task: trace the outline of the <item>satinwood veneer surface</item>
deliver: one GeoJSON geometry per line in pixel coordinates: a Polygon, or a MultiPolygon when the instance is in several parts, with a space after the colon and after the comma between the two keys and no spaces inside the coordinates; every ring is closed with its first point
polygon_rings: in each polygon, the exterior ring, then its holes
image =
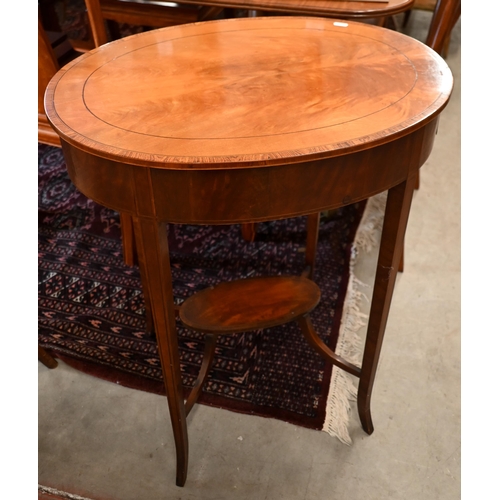
{"type": "Polygon", "coordinates": [[[102,157],[139,165],[178,169],[256,166],[296,162],[341,155],[388,142],[421,126],[436,115],[448,99],[452,84],[451,72],[443,60],[422,43],[396,32],[364,24],[312,18],[273,18],[229,20],[192,24],[146,32],[111,43],[82,56],[64,68],[49,85],[46,96],[47,116],[65,141],[102,157]]]}

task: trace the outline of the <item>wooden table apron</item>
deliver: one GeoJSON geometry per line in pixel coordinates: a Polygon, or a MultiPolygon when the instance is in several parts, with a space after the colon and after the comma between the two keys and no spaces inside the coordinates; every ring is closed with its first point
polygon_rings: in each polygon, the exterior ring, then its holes
{"type": "Polygon", "coordinates": [[[105,159],[83,151],[61,140],[70,178],[83,194],[107,207],[139,217],[153,218],[164,222],[192,224],[227,224],[243,222],[272,220],[308,214],[336,208],[363,200],[402,183],[425,162],[431,152],[437,126],[438,118],[408,135],[387,144],[349,155],[306,162],[263,167],[176,170],[142,167],[105,159]],[[110,192],[109,185],[117,186],[110,192]]]}
{"type": "MultiPolygon", "coordinates": [[[[388,190],[387,202],[360,378],[357,403],[362,426],[367,433],[373,432],[370,399],[403,243],[417,172],[431,153],[439,115],[449,99],[452,83],[451,73],[444,62],[424,45],[395,33],[354,23],[353,30],[364,38],[352,38],[354,44],[362,44],[365,57],[379,57],[365,40],[366,33],[375,38],[390,38],[391,43],[410,47],[420,73],[402,94],[404,99],[414,91],[417,97],[392,113],[390,105],[381,109],[396,125],[373,132],[381,119],[378,111],[359,118],[366,121],[370,133],[361,125],[355,130],[358,135],[344,141],[344,135],[334,146],[306,145],[302,152],[294,148],[294,133],[288,134],[288,122],[280,123],[280,114],[272,118],[286,133],[270,139],[264,136],[258,139],[264,146],[276,140],[290,147],[274,154],[268,149],[252,156],[244,151],[237,157],[218,152],[211,141],[200,145],[200,151],[207,147],[214,149],[209,159],[204,151],[191,161],[181,160],[175,164],[178,153],[166,151],[160,155],[124,151],[121,129],[116,131],[116,145],[103,143],[111,120],[103,121],[104,132],[90,137],[85,119],[74,113],[84,92],[69,85],[58,100],[56,85],[72,67],[61,70],[50,83],[46,95],[46,111],[50,122],[60,136],[70,178],[81,192],[102,205],[132,216],[144,293],[151,305],[176,446],[177,460],[176,484],[183,485],[187,477],[188,449],[187,428],[180,369],[167,238],[164,223],[225,224],[263,221],[316,213],[350,204],[388,190]],[[68,126],[60,114],[65,112],[74,126],[68,126]]],[[[236,24],[244,28],[288,24],[294,28],[314,24],[313,40],[319,40],[317,27],[331,31],[331,20],[289,18],[254,18],[226,24],[203,23],[159,30],[159,35],[168,36],[196,32],[197,37],[206,29],[212,37],[215,27],[223,32],[229,25],[233,34],[236,24]]],[[[320,110],[328,114],[326,120],[333,120],[349,89],[345,82],[336,95],[323,90],[322,98],[331,99],[331,105],[320,110]]],[[[211,97],[224,105],[225,91],[234,88],[226,81],[217,95],[221,70],[213,78],[202,68],[211,97]]],[[[98,58],[101,53],[119,54],[119,49],[137,42],[138,46],[149,39],[131,37],[93,51],[98,58]]],[[[317,92],[313,77],[312,87],[304,87],[308,105],[304,114],[296,116],[307,125],[317,117],[306,113],[323,100],[311,98],[310,92],[317,92]]],[[[244,130],[253,115],[244,109],[243,120],[236,116],[226,130],[230,135],[232,123],[244,130]]],[[[125,94],[123,105],[113,108],[125,121],[129,118],[128,98],[125,94]]],[[[324,136],[324,128],[304,130],[308,137],[324,136]]],[[[280,73],[262,73],[273,83],[283,72],[279,58],[280,73]]],[[[101,98],[113,103],[114,93],[113,88],[101,98]]],[[[182,131],[186,121],[173,114],[182,131]]],[[[101,91],[89,96],[88,102],[101,97],[101,91]]],[[[160,147],[164,138],[151,142],[153,148],[160,147]]],[[[192,124],[197,135],[204,122],[192,124]]],[[[209,122],[212,118],[205,109],[199,109],[209,122]]],[[[382,58],[390,70],[391,55],[382,58]]],[[[381,75],[377,63],[371,63],[376,75],[381,75]]],[[[251,89],[256,81],[244,75],[251,89]]],[[[141,112],[133,102],[130,109],[136,114],[141,112]]],[[[132,102],[138,88],[131,86],[132,102]]],[[[88,115],[89,124],[95,119],[96,113],[88,115]]],[[[388,88],[399,87],[389,79],[388,88]]],[[[146,97],[144,107],[149,106],[152,99],[146,97]]],[[[213,134],[213,125],[207,128],[206,134],[213,134]]],[[[212,55],[219,65],[222,56],[212,55]]],[[[248,36],[261,36],[251,29],[248,36]]],[[[344,128],[337,129],[337,134],[346,134],[344,128]]],[[[350,113],[348,108],[341,108],[340,113],[350,113]]],[[[350,73],[345,73],[348,82],[352,82],[350,73]]],[[[406,64],[405,55],[398,64],[406,64]]],[[[235,68],[230,58],[228,67],[235,68]]],[[[129,137],[135,141],[136,131],[129,137]]]]}

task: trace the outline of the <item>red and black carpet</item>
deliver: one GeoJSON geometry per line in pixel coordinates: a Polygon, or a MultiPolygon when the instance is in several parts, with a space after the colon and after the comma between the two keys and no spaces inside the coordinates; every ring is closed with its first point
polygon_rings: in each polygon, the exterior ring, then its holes
{"type": "MultiPolygon", "coordinates": [[[[61,149],[39,145],[39,344],[75,368],[104,379],[133,388],[161,394],[163,390],[162,377],[156,342],[146,331],[144,303],[138,268],[124,265],[122,256],[119,214],[95,203],[79,193],[69,180],[61,149]]],[[[310,349],[295,323],[279,327],[220,338],[213,367],[199,402],[241,412],[280,419],[313,429],[323,429],[332,368],[310,349]]],[[[250,244],[242,239],[239,226],[209,226],[169,225],[166,229],[169,238],[175,300],[179,303],[196,291],[223,281],[261,275],[300,274],[304,267],[305,217],[259,224],[256,241],[250,244]]],[[[348,282],[351,248],[364,208],[364,203],[343,208],[321,221],[315,279],[322,291],[322,300],[310,317],[321,337],[333,348],[336,344],[348,282]]],[[[178,330],[183,382],[188,391],[198,374],[203,352],[203,336],[178,325],[178,330]]]]}

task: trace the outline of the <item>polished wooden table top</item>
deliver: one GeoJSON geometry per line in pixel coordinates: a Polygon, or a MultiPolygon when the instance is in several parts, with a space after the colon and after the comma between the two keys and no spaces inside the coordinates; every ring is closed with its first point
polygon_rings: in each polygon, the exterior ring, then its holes
{"type": "Polygon", "coordinates": [[[273,18],[243,19],[192,24],[147,32],[108,44],[79,58],[60,72],[47,88],[47,113],[50,121],[68,142],[108,158],[160,168],[210,168],[252,165],[268,165],[335,156],[364,149],[392,139],[433,118],[449,97],[452,78],[447,65],[426,46],[396,32],[362,24],[319,19],[273,18]]]}

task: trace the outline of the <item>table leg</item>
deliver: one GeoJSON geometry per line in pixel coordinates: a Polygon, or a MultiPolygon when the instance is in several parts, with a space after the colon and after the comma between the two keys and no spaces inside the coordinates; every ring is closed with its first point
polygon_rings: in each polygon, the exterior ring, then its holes
{"type": "Polygon", "coordinates": [[[55,358],[51,355],[43,348],[39,346],[38,347],[38,360],[42,362],[47,368],[53,369],[57,367],[58,363],[55,358]]]}
{"type": "Polygon", "coordinates": [[[307,220],[306,255],[305,254],[306,268],[308,271],[308,277],[313,280],[313,276],[315,268],[316,252],[319,232],[320,218],[320,212],[308,215],[307,220]]]}
{"type": "Polygon", "coordinates": [[[134,266],[136,263],[136,251],[134,243],[132,216],[125,213],[120,214],[123,255],[125,264],[129,266],[134,266]]]}
{"type": "Polygon", "coordinates": [[[257,223],[251,223],[253,222],[249,223],[242,223],[241,226],[241,233],[244,240],[248,242],[252,242],[255,240],[257,227],[257,223]]]}
{"type": "MultiPolygon", "coordinates": [[[[146,322],[146,333],[155,338],[155,331],[151,299],[150,294],[150,286],[147,277],[148,276],[145,268],[144,263],[146,260],[145,256],[141,253],[142,251],[142,246],[140,249],[140,242],[134,241],[134,248],[136,249],[136,259],[139,267],[140,273],[141,283],[143,292],[145,312],[146,322]]],[[[134,234],[134,240],[137,238],[134,234]]]]}
{"type": "Polygon", "coordinates": [[[184,486],[187,477],[188,455],[188,442],[186,418],[180,367],[177,334],[176,329],[167,234],[165,225],[151,219],[134,218],[134,229],[136,236],[137,252],[140,263],[141,273],[145,273],[145,278],[148,286],[159,354],[167,396],[176,448],[177,463],[176,482],[177,486],[184,486]]]}
{"type": "Polygon", "coordinates": [[[405,233],[416,179],[415,173],[404,182],[390,189],[388,194],[375,280],[366,340],[363,358],[357,399],[358,411],[363,429],[370,435],[374,430],[370,408],[370,400],[386,325],[397,273],[403,250],[405,233]]]}

